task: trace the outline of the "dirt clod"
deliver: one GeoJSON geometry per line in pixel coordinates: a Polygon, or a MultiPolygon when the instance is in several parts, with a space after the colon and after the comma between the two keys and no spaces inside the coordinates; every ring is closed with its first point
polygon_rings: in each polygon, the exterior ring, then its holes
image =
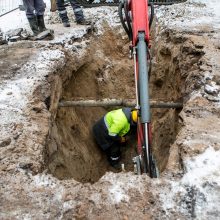
{"type": "Polygon", "coordinates": [[[8,146],[11,142],[11,138],[6,138],[0,141],[0,147],[4,147],[8,146]]]}

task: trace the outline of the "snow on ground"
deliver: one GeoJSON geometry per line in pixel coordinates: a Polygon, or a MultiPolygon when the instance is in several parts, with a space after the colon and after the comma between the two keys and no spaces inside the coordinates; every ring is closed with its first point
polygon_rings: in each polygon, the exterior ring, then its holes
{"type": "MultiPolygon", "coordinates": [[[[191,217],[196,215],[201,217],[197,219],[207,219],[207,215],[211,219],[218,219],[220,215],[218,208],[220,204],[219,189],[220,191],[220,151],[215,150],[212,146],[207,146],[207,149],[201,154],[188,159],[184,162],[186,174],[178,181],[166,180],[170,184],[170,188],[162,188],[160,196],[160,200],[163,204],[164,209],[168,214],[171,210],[178,209],[184,213],[188,210],[191,210],[191,217]],[[178,205],[177,201],[180,201],[178,205]]],[[[17,112],[13,118],[12,111],[21,112],[23,107],[27,102],[27,94],[31,92],[31,88],[36,87],[35,83],[39,83],[38,80],[43,78],[48,72],[50,68],[54,65],[54,61],[59,61],[59,66],[64,58],[63,53],[59,50],[47,50],[41,52],[37,60],[32,61],[23,67],[23,72],[30,72],[30,75],[23,78],[19,74],[15,79],[4,86],[4,91],[1,84],[0,104],[1,112],[3,109],[3,113],[0,117],[1,125],[4,126],[4,122],[19,119],[17,112]],[[29,71],[35,69],[35,72],[29,71]]],[[[189,30],[192,28],[199,30],[199,26],[206,24],[213,27],[216,30],[220,28],[220,1],[212,0],[191,0],[184,4],[184,9],[178,5],[170,6],[171,10],[166,10],[166,7],[160,7],[161,13],[158,8],[159,20],[167,25],[175,26],[181,28],[189,30]]],[[[128,202],[130,197],[127,194],[130,189],[135,189],[141,192],[142,184],[141,177],[129,175],[129,183],[126,177],[118,180],[116,175],[106,174],[101,181],[109,181],[111,185],[108,191],[110,199],[112,203],[118,203],[124,200],[128,202]]],[[[9,29],[27,25],[27,21],[24,12],[16,11],[4,17],[0,18],[0,26],[4,32],[9,29]]],[[[50,177],[43,175],[35,175],[32,183],[35,187],[44,186],[49,186],[53,188],[55,186],[50,177]]],[[[67,209],[72,206],[65,202],[64,207],[67,209]]],[[[207,89],[212,90],[217,88],[213,84],[211,88],[207,86],[207,89]]],[[[98,200],[97,195],[92,195],[98,200]]],[[[111,17],[114,24],[114,17],[111,17]]],[[[59,195],[58,191],[55,195],[59,195]]],[[[7,134],[2,133],[3,136],[7,134]]]]}
{"type": "Polygon", "coordinates": [[[12,124],[12,123],[24,121],[24,114],[22,113],[28,102],[28,97],[33,91],[36,86],[41,83],[40,79],[44,79],[44,77],[50,70],[51,72],[51,67],[55,68],[57,67],[53,65],[58,61],[60,66],[62,62],[63,64],[64,54],[59,50],[43,50],[36,59],[26,63],[20,71],[14,78],[4,82],[0,84],[0,109],[2,113],[0,116],[1,125],[0,126],[1,130],[0,139],[4,139],[4,136],[7,136],[8,130],[8,124],[12,124]],[[27,73],[24,76],[23,73],[27,73]]]}
{"type": "MultiPolygon", "coordinates": [[[[141,193],[141,190],[142,192],[144,186],[142,185],[143,177],[134,175],[131,173],[126,173],[121,175],[120,178],[116,175],[113,173],[108,173],[108,174],[102,177],[101,180],[102,181],[107,181],[111,186],[108,190],[110,200],[109,202],[113,204],[123,201],[129,202],[129,198],[130,200],[128,193],[129,190],[134,189],[141,193]],[[129,177],[129,182],[127,182],[127,180],[129,177]]],[[[145,177],[146,179],[150,179],[146,176],[145,177]]]]}
{"type": "MultiPolygon", "coordinates": [[[[211,146],[207,145],[203,153],[189,157],[183,161],[185,175],[179,180],[168,180],[170,187],[160,188],[160,199],[164,210],[169,218],[171,213],[177,211],[181,212],[184,216],[188,216],[188,219],[219,219],[220,213],[218,208],[220,205],[220,197],[219,193],[220,185],[220,163],[219,159],[220,155],[220,151],[211,146]]],[[[190,0],[182,4],[181,8],[179,4],[174,5],[169,8],[162,6],[157,12],[159,20],[157,21],[164,24],[166,28],[178,30],[188,33],[192,32],[197,33],[204,33],[215,32],[216,35],[219,34],[220,28],[220,1],[214,0],[190,0]]],[[[213,132],[201,133],[200,139],[193,139],[190,135],[182,142],[190,148],[196,144],[200,144],[205,145],[208,138],[214,142],[219,146],[219,133],[213,132]]],[[[214,82],[204,85],[204,92],[212,94],[219,98],[219,86],[214,82]]],[[[204,75],[212,80],[213,73],[220,74],[213,69],[213,72],[209,72],[204,75]]],[[[212,65],[216,67],[219,57],[217,56],[209,59],[213,61],[212,65]]],[[[217,127],[220,121],[215,121],[217,127]]],[[[215,107],[219,106],[218,101],[215,107]]]]}
{"type": "Polygon", "coordinates": [[[220,155],[220,151],[216,151],[213,147],[208,147],[204,153],[192,158],[185,161],[186,167],[186,173],[183,177],[182,182],[184,184],[194,185],[200,188],[202,184],[206,181],[211,182],[209,183],[215,182],[220,185],[220,159],[219,161],[220,155]]]}
{"type": "Polygon", "coordinates": [[[184,7],[178,7],[181,5],[177,4],[173,5],[169,8],[173,8],[171,10],[167,10],[167,7],[163,6],[159,8],[163,10],[157,10],[157,15],[159,18],[164,16],[165,14],[166,19],[163,20],[164,24],[169,26],[170,24],[170,27],[178,27],[178,29],[194,30],[202,28],[203,29],[206,25],[211,27],[216,30],[219,30],[220,26],[220,13],[219,15],[220,7],[220,2],[217,0],[188,0],[187,2],[183,3],[184,7]]]}
{"type": "Polygon", "coordinates": [[[11,29],[21,28],[21,27],[26,29],[30,31],[30,30],[26,16],[24,11],[21,11],[18,9],[1,17],[0,18],[0,29],[4,32],[6,32],[11,29]]]}
{"type": "Polygon", "coordinates": [[[220,211],[217,207],[219,207],[220,203],[219,191],[220,187],[220,163],[219,159],[220,155],[220,151],[217,151],[211,147],[208,147],[205,152],[199,155],[189,159],[185,161],[186,173],[180,181],[169,181],[170,185],[170,188],[164,190],[160,195],[160,199],[163,204],[162,206],[166,213],[172,213],[172,210],[178,210],[185,215],[187,215],[196,219],[219,219],[220,211]]]}

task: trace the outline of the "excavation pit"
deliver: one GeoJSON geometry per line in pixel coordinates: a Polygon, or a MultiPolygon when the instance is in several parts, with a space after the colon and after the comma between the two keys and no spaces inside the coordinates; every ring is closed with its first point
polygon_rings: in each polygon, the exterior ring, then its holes
{"type": "MultiPolygon", "coordinates": [[[[91,107],[59,107],[56,119],[51,128],[50,135],[47,147],[47,162],[49,171],[56,177],[60,179],[68,179],[73,178],[81,183],[89,182],[93,183],[97,181],[108,171],[117,172],[109,166],[105,155],[96,144],[92,134],[92,127],[94,123],[108,111],[115,108],[91,107]]],[[[97,48],[91,42],[88,51],[88,56],[81,67],[72,71],[70,80],[63,85],[62,95],[60,100],[73,100],[79,98],[86,100],[91,99],[116,98],[121,99],[135,99],[135,87],[133,71],[133,61],[128,58],[128,45],[119,32],[107,28],[105,34],[99,39],[92,39],[99,43],[97,48]]],[[[150,84],[151,99],[155,100],[170,101],[176,101],[185,96],[187,91],[185,85],[187,74],[183,75],[181,69],[187,70],[192,64],[192,59],[195,65],[203,54],[199,52],[201,50],[189,44],[188,50],[180,41],[176,42],[174,37],[173,40],[169,34],[165,33],[156,43],[156,47],[152,43],[152,51],[153,63],[150,84]],[[189,55],[195,59],[186,58],[182,58],[189,55]]],[[[152,116],[153,140],[153,150],[160,172],[165,171],[169,156],[170,145],[174,142],[180,128],[179,117],[178,117],[180,110],[172,109],[152,109],[152,116]]],[[[135,150],[136,146],[134,133],[127,145],[122,151],[123,158],[122,161],[125,165],[126,171],[133,171],[132,157],[136,155],[135,150]]]]}
{"type": "MultiPolygon", "coordinates": [[[[157,8],[158,20],[156,38],[151,34],[152,72],[150,80],[150,95],[152,100],[183,102],[183,109],[152,109],[153,150],[160,172],[160,179],[152,179],[145,175],[138,176],[130,172],[115,173],[107,164],[106,158],[94,142],[91,129],[95,121],[112,108],[57,107],[59,102],[81,98],[85,100],[106,98],[119,99],[134,98],[133,61],[128,59],[128,49],[127,38],[118,34],[120,23],[113,23],[111,19],[117,17],[117,9],[100,8],[88,10],[93,13],[96,20],[95,28],[100,27],[103,20],[111,26],[94,33],[81,36],[76,40],[70,36],[78,36],[77,30],[82,30],[81,26],[72,25],[70,29],[63,28],[63,35],[52,41],[27,42],[31,48],[22,41],[20,46],[16,43],[0,46],[12,51],[5,55],[2,51],[3,64],[1,91],[1,138],[0,142],[1,180],[1,218],[6,219],[14,218],[43,219],[121,219],[169,219],[214,218],[220,215],[217,208],[219,200],[219,185],[218,181],[219,171],[219,107],[219,31],[215,29],[210,19],[211,8],[217,4],[198,4],[197,0],[189,3],[157,8]],[[198,17],[207,18],[208,23],[198,22],[198,17]],[[96,19],[97,13],[101,14],[102,19],[96,19]],[[17,64],[11,70],[11,63],[17,64]]],[[[124,150],[123,161],[129,165],[135,147],[129,139],[129,145],[124,150]]],[[[126,171],[131,171],[132,167],[125,166],[126,171]]],[[[55,24],[57,30],[63,25],[55,24]]]]}

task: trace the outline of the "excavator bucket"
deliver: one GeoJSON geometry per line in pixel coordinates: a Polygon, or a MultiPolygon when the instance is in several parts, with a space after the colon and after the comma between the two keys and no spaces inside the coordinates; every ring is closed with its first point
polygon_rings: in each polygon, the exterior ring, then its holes
{"type": "MultiPolygon", "coordinates": [[[[85,8],[97,7],[102,6],[118,6],[120,1],[121,0],[76,0],[79,4],[85,8]]],[[[178,3],[182,3],[186,1],[187,0],[150,0],[147,2],[157,5],[168,5],[178,3]]],[[[56,6],[56,0],[51,0],[51,10],[52,12],[56,11],[57,7],[56,6]]],[[[65,0],[65,5],[69,5],[69,1],[67,0],[65,0]]]]}

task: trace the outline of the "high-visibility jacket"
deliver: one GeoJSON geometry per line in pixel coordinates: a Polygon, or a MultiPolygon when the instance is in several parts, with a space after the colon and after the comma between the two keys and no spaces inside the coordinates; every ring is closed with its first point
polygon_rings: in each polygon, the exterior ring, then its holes
{"type": "MultiPolygon", "coordinates": [[[[130,129],[130,124],[123,110],[121,109],[117,109],[119,110],[115,110],[108,112],[104,118],[106,125],[107,126],[109,135],[115,137],[113,136],[117,136],[117,135],[121,137],[128,133],[130,129]]],[[[129,112],[130,114],[130,111],[129,112]]]]}
{"type": "Polygon", "coordinates": [[[113,145],[115,141],[119,141],[120,140],[122,136],[126,135],[130,130],[131,116],[131,108],[121,108],[123,109],[114,110],[109,112],[97,122],[96,123],[93,127],[93,133],[97,142],[101,147],[103,150],[107,150],[111,145],[113,145]]]}

